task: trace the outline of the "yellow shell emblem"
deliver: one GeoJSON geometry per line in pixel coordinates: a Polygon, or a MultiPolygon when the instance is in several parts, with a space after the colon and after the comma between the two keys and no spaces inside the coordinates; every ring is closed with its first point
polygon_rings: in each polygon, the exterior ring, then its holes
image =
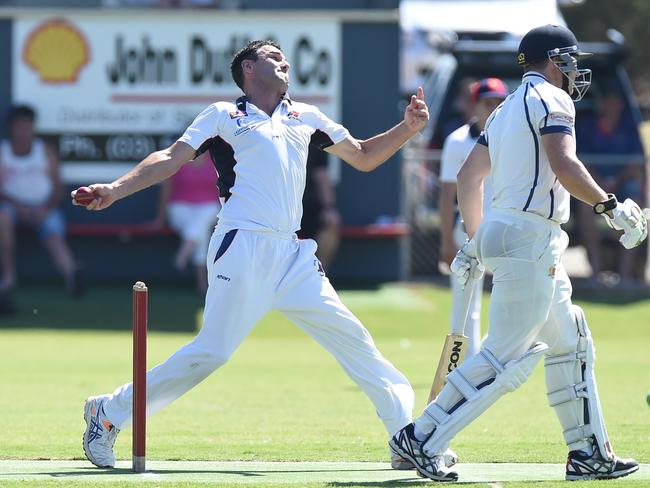
{"type": "Polygon", "coordinates": [[[29,34],[23,49],[23,61],[38,74],[41,81],[48,83],[75,83],[82,67],[88,63],[90,57],[88,44],[80,31],[67,21],[60,19],[54,19],[39,25],[29,34]]]}

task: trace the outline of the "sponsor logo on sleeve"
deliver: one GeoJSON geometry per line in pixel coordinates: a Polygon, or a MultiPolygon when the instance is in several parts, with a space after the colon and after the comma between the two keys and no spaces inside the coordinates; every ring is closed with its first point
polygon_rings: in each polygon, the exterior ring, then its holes
{"type": "Polygon", "coordinates": [[[574,124],[574,117],[568,114],[564,113],[553,112],[548,115],[548,120],[558,122],[563,124],[572,125],[574,124]]]}

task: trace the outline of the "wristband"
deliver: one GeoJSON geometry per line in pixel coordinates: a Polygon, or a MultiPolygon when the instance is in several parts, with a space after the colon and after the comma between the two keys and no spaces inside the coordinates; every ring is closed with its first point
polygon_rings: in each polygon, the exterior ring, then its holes
{"type": "Polygon", "coordinates": [[[607,194],[609,198],[605,201],[597,203],[593,207],[594,212],[599,215],[611,210],[615,209],[618,203],[615,195],[611,194],[607,194]]]}

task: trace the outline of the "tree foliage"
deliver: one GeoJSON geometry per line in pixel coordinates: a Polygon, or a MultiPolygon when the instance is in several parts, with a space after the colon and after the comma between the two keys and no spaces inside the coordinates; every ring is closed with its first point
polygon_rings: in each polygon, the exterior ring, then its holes
{"type": "Polygon", "coordinates": [[[650,62],[647,46],[650,46],[650,0],[586,0],[583,4],[561,10],[568,24],[580,41],[600,41],[607,40],[607,29],[615,29],[624,35],[629,54],[624,63],[629,74],[640,102],[647,109],[650,105],[650,62]]]}

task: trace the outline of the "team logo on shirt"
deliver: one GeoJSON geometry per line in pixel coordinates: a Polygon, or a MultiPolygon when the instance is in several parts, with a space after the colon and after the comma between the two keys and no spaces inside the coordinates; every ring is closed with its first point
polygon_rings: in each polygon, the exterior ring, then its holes
{"type": "Polygon", "coordinates": [[[247,113],[245,112],[240,111],[237,111],[233,112],[229,112],[229,115],[231,119],[239,119],[239,118],[247,116],[247,113]]]}
{"type": "Polygon", "coordinates": [[[292,111],[287,114],[288,119],[299,120],[300,113],[296,111],[292,111]]]}
{"type": "Polygon", "coordinates": [[[243,119],[239,117],[236,121],[237,128],[234,133],[234,136],[238,136],[247,132],[251,129],[250,125],[246,125],[243,119]]]}
{"type": "Polygon", "coordinates": [[[234,132],[234,136],[238,136],[247,132],[251,130],[252,129],[248,126],[242,126],[234,132]]]}

